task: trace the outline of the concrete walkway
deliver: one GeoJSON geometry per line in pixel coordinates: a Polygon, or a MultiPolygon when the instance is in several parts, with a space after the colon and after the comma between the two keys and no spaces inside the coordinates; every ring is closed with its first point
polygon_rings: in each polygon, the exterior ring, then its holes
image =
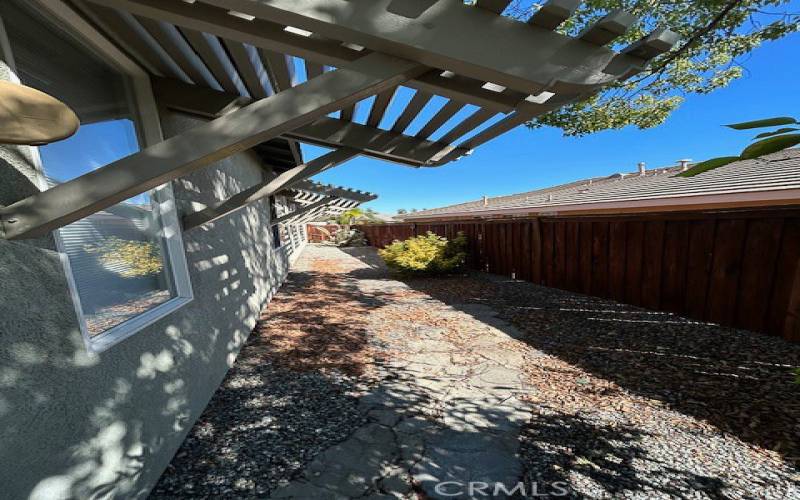
{"type": "Polygon", "coordinates": [[[358,406],[365,418],[363,423],[349,438],[317,455],[298,478],[273,493],[272,498],[428,498],[469,498],[469,483],[479,488],[486,482],[493,498],[504,498],[503,492],[494,490],[497,483],[512,489],[524,474],[518,453],[520,428],[530,417],[530,407],[519,398],[527,390],[521,378],[525,352],[515,339],[519,334],[512,326],[496,318],[492,309],[478,305],[449,306],[388,277],[382,264],[371,250],[354,249],[348,253],[332,247],[309,247],[296,265],[296,273],[328,260],[345,270],[361,295],[378,300],[389,297],[367,320],[368,328],[380,345],[376,381],[360,395],[358,406]]]}

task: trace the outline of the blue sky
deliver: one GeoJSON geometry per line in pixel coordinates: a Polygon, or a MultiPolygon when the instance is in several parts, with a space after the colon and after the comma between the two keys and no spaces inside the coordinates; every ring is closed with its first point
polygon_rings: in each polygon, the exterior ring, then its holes
{"type": "MultiPolygon", "coordinates": [[[[644,161],[650,167],[674,165],[681,158],[700,160],[719,155],[737,154],[754,134],[726,129],[721,124],[781,115],[800,116],[800,34],[796,33],[781,40],[764,44],[743,61],[747,75],[713,94],[688,96],[683,106],[662,125],[645,131],[631,127],[616,131],[606,131],[580,138],[564,138],[558,129],[530,129],[520,127],[480,147],[470,156],[442,167],[431,169],[416,169],[362,157],[316,176],[315,180],[378,193],[380,198],[366,205],[380,212],[393,213],[400,208],[431,208],[478,198],[484,195],[493,196],[525,191],[588,177],[635,170],[637,162],[644,161]]],[[[321,154],[322,149],[303,146],[306,159],[321,154]]],[[[412,126],[431,117],[438,107],[433,106],[412,126]]]]}

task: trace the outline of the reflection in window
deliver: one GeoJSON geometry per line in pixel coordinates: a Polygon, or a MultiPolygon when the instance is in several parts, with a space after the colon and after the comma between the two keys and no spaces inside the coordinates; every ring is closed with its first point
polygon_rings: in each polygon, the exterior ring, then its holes
{"type": "MultiPolygon", "coordinates": [[[[137,126],[126,79],[67,35],[62,34],[19,2],[2,1],[0,11],[9,37],[18,75],[24,84],[40,89],[62,100],[76,112],[82,122],[79,131],[69,139],[39,148],[45,174],[51,183],[64,182],[138,151],[137,126]]],[[[157,203],[152,193],[145,193],[66,226],[59,231],[62,248],[68,257],[87,333],[94,337],[176,296],[172,281],[157,203]]]]}

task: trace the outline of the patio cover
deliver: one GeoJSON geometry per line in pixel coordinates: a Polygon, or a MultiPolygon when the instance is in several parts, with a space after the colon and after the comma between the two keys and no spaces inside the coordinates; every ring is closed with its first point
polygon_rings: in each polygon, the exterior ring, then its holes
{"type": "Polygon", "coordinates": [[[302,224],[322,216],[334,217],[346,211],[357,207],[361,204],[378,198],[376,194],[308,181],[303,181],[298,183],[287,193],[296,206],[295,210],[287,214],[282,215],[270,222],[275,223],[283,223],[302,224]]]}
{"type": "Polygon", "coordinates": [[[660,28],[617,53],[607,46],[636,23],[635,17],[617,10],[587,26],[576,38],[554,32],[580,4],[577,0],[549,0],[524,23],[499,15],[510,1],[479,0],[470,6],[459,0],[73,0],[74,8],[150,73],[160,105],[205,117],[211,121],[73,180],[0,209],[0,230],[7,240],[36,237],[226,157],[278,138],[307,142],[335,149],[332,153],[290,169],[270,181],[184,218],[185,229],[196,227],[362,154],[415,167],[437,167],[457,159],[480,145],[540,115],[589,96],[642,70],[649,60],[669,50],[677,40],[676,34],[660,28]],[[438,95],[447,101],[414,135],[406,133],[415,118],[438,95]],[[414,95],[402,109],[392,109],[400,85],[414,90],[414,95]],[[363,124],[356,119],[356,106],[370,107],[363,124]],[[452,119],[464,109],[473,111],[460,121],[452,119]],[[296,60],[306,75],[295,74],[296,60]],[[391,109],[393,120],[384,120],[391,109]]]}

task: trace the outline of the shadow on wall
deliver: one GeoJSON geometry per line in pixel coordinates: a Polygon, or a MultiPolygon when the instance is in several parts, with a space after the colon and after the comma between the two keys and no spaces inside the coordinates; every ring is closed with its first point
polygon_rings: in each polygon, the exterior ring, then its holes
{"type": "Polygon", "coordinates": [[[152,493],[154,498],[235,494],[264,495],[276,488],[280,480],[300,471],[307,460],[353,432],[361,420],[358,416],[357,401],[352,395],[353,381],[370,377],[375,350],[365,324],[367,315],[386,304],[380,295],[366,296],[358,291],[354,279],[335,279],[330,276],[337,271],[335,262],[322,262],[314,269],[293,272],[262,317],[221,386],[152,493]]]}
{"type": "MultiPolygon", "coordinates": [[[[107,495],[134,498],[146,496],[223,377],[258,318],[258,314],[286,272],[286,257],[273,258],[269,249],[268,206],[262,202],[183,236],[196,300],[99,355],[86,353],[58,254],[47,248],[37,248],[29,242],[0,242],[0,280],[2,287],[0,306],[0,464],[0,483],[9,498],[49,499],[67,497],[86,498],[107,495]]],[[[205,193],[234,192],[248,186],[235,175],[215,169],[198,174],[205,193]]]]}

